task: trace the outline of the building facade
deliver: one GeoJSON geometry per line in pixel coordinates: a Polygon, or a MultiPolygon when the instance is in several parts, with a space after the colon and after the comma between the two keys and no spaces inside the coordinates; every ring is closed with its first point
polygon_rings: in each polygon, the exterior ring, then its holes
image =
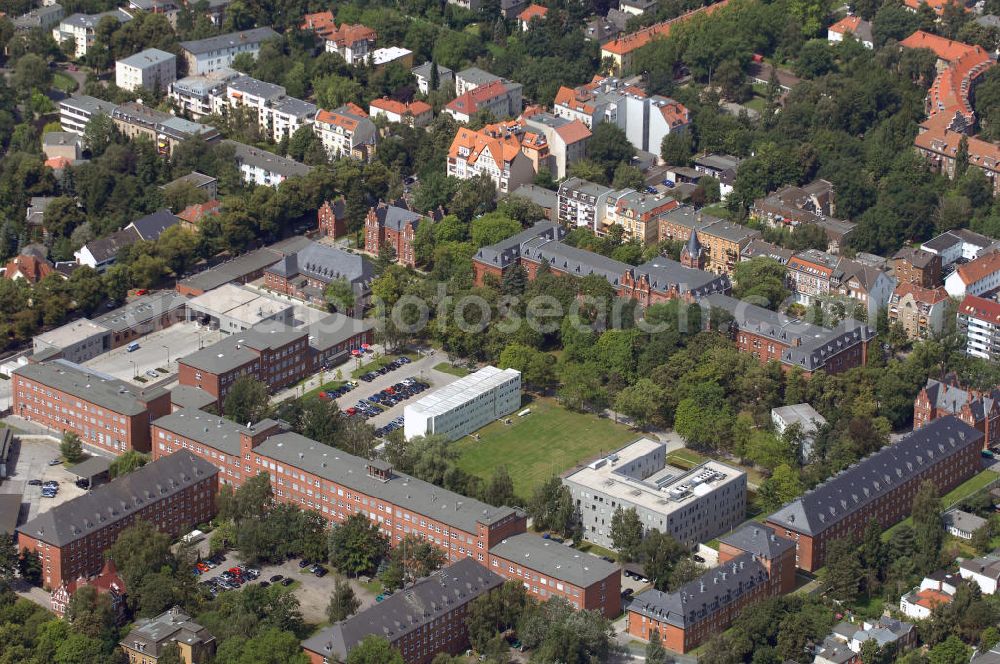
{"type": "Polygon", "coordinates": [[[940,287],[932,289],[907,283],[897,286],[889,300],[888,315],[890,322],[899,323],[909,339],[926,339],[941,333],[944,325],[948,301],[947,291],[940,287]]]}
{"type": "Polygon", "coordinates": [[[526,137],[522,127],[507,124],[488,125],[478,132],[460,126],[449,150],[447,165],[447,175],[464,180],[483,175],[493,180],[499,193],[509,193],[522,185],[532,183],[537,170],[532,160],[523,150],[525,142],[534,140],[534,135],[526,137]]]}
{"type": "Polygon", "coordinates": [[[596,233],[597,229],[602,227],[606,215],[608,199],[616,193],[609,187],[583,180],[577,177],[568,177],[560,183],[558,191],[558,208],[557,221],[561,224],[570,228],[583,227],[589,228],[596,233]]]}
{"type": "Polygon", "coordinates": [[[289,178],[303,176],[312,171],[311,167],[291,159],[241,143],[226,139],[223,143],[233,147],[235,159],[243,181],[248,184],[276,187],[289,178]]]}
{"type": "Polygon", "coordinates": [[[513,369],[500,370],[492,366],[487,366],[423,397],[404,408],[404,435],[407,441],[419,436],[439,435],[455,440],[479,429],[497,419],[512,413],[521,406],[521,373],[513,369]]]}
{"type": "Polygon", "coordinates": [[[914,496],[923,482],[932,481],[941,496],[979,472],[983,434],[953,416],[945,416],[934,421],[874,453],[769,515],[765,521],[778,535],[795,542],[797,567],[812,572],[824,565],[828,545],[833,540],[860,536],[870,521],[875,521],[884,529],[907,516],[914,496]]]}
{"type": "Polygon", "coordinates": [[[642,438],[565,476],[562,481],[580,510],[585,539],[606,548],[615,548],[611,536],[611,522],[616,511],[634,509],[643,525],[644,530],[658,530],[689,546],[709,540],[735,527],[744,520],[746,508],[746,474],[719,462],[710,461],[687,471],[666,464],[666,444],[642,438]]]}
{"type": "Polygon", "coordinates": [[[963,387],[956,376],[948,375],[941,380],[929,379],[915,398],[913,415],[914,429],[919,429],[939,418],[951,415],[959,419],[983,434],[983,450],[1000,446],[1000,390],[981,391],[963,387]]]}
{"type": "Polygon", "coordinates": [[[761,232],[696,211],[692,207],[684,205],[670,210],[658,218],[659,226],[658,241],[686,242],[693,231],[705,255],[704,269],[713,273],[731,275],[736,264],[740,261],[743,250],[753,241],[761,237],[761,232]]]}
{"type": "Polygon", "coordinates": [[[977,297],[973,295],[966,295],[958,308],[958,328],[966,337],[966,354],[975,357],[988,360],[995,360],[1000,358],[1000,304],[994,300],[977,297]]]}
{"type": "Polygon", "coordinates": [[[264,42],[278,38],[278,34],[268,26],[220,35],[200,40],[180,42],[181,52],[186,61],[188,75],[200,75],[231,66],[234,58],[239,54],[246,53],[256,56],[264,42]]]}
{"type": "Polygon", "coordinates": [[[12,414],[57,432],[76,433],[84,444],[117,455],[131,450],[146,452],[150,451],[149,424],[154,419],[170,411],[169,392],[161,388],[140,389],[121,381],[62,360],[30,364],[15,369],[12,376],[12,414]]]}
{"type": "Polygon", "coordinates": [[[929,289],[937,288],[942,282],[942,259],[940,255],[917,248],[905,247],[892,256],[893,274],[899,284],[910,284],[929,289]]]}
{"type": "Polygon", "coordinates": [[[148,522],[161,531],[175,538],[198,524],[211,520],[216,512],[215,497],[218,490],[218,471],[215,466],[184,451],[168,457],[154,461],[120,478],[42,513],[18,528],[18,548],[36,552],[41,557],[43,582],[46,588],[55,588],[66,582],[99,573],[104,565],[104,554],[115,542],[120,532],[140,521],[148,522]]]}
{"type": "Polygon", "coordinates": [[[158,49],[150,48],[116,62],[116,85],[120,88],[131,91],[141,88],[156,91],[165,91],[176,79],[176,56],[158,49]]]}
{"type": "Polygon", "coordinates": [[[331,160],[347,157],[364,161],[371,161],[375,154],[377,138],[377,130],[365,111],[353,104],[347,104],[332,111],[322,110],[317,112],[313,127],[331,160]]]}
{"type": "Polygon", "coordinates": [[[415,233],[424,216],[405,208],[380,202],[376,207],[370,209],[365,221],[365,251],[377,256],[385,245],[393,248],[398,263],[410,267],[416,267],[416,259],[414,249],[415,233]]]}
{"type": "Polygon", "coordinates": [[[185,613],[176,606],[155,618],[139,620],[119,644],[130,664],[157,664],[166,645],[175,644],[178,648],[181,661],[185,664],[204,664],[213,658],[216,648],[216,639],[207,629],[196,623],[185,613]]]}

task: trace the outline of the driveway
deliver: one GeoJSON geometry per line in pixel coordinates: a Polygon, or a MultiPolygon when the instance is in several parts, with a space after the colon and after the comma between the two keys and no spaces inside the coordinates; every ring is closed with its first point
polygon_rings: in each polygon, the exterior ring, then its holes
{"type": "MultiPolygon", "coordinates": [[[[299,559],[292,559],[281,564],[257,566],[261,571],[259,579],[249,583],[259,583],[279,574],[300,582],[293,591],[300,604],[300,609],[306,622],[313,624],[327,623],[326,611],[337,578],[345,578],[332,571],[320,579],[306,569],[298,568],[299,559]]],[[[241,564],[236,552],[231,552],[226,555],[224,563],[197,577],[199,581],[205,581],[218,576],[226,570],[241,564]]],[[[375,595],[355,579],[346,578],[361,603],[359,612],[375,604],[375,595]]]]}
{"type": "Polygon", "coordinates": [[[446,360],[440,352],[433,355],[422,358],[379,377],[370,383],[358,380],[358,387],[338,399],[337,403],[343,409],[353,406],[357,401],[365,399],[374,394],[407,378],[411,378],[429,384],[430,388],[385,410],[367,421],[374,427],[381,427],[402,414],[406,405],[414,403],[424,396],[458,379],[458,376],[435,370],[434,366],[446,360]]]}
{"type": "Polygon", "coordinates": [[[76,476],[69,473],[62,464],[50,467],[49,462],[59,456],[58,441],[48,436],[37,436],[24,435],[16,437],[10,465],[14,470],[0,486],[0,493],[22,495],[21,517],[19,525],[61,504],[87,492],[75,485],[76,476]],[[27,484],[32,478],[46,481],[53,480],[59,482],[59,490],[55,498],[44,498],[41,494],[41,487],[27,484]]]}

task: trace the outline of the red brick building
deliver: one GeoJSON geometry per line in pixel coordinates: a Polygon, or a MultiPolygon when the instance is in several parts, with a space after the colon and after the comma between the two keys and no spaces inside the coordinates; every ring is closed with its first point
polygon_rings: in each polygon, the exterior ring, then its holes
{"type": "Polygon", "coordinates": [[[83,577],[70,581],[65,581],[50,593],[50,610],[61,618],[65,613],[72,595],[85,586],[93,586],[99,594],[107,594],[112,610],[121,619],[125,608],[126,588],[124,582],[118,573],[113,560],[108,559],[98,576],[83,577]]]}
{"type": "Polygon", "coordinates": [[[462,654],[469,646],[468,628],[466,624],[467,608],[471,602],[501,586],[504,582],[501,577],[468,559],[462,559],[407,587],[405,592],[398,592],[364,611],[328,627],[303,642],[302,647],[311,664],[324,664],[330,662],[346,662],[350,652],[369,634],[384,636],[394,648],[400,651],[406,664],[429,664],[438,653],[462,654]]]}
{"type": "Polygon", "coordinates": [[[375,276],[372,265],[366,257],[323,244],[312,242],[297,252],[284,257],[264,271],[264,286],[273,291],[316,303],[325,303],[325,288],[335,280],[344,280],[353,288],[357,305],[362,307],[370,285],[375,276]]]}
{"type": "Polygon", "coordinates": [[[139,389],[122,381],[91,372],[80,365],[60,362],[26,364],[14,371],[12,378],[12,413],[27,420],[60,433],[69,431],[77,434],[85,445],[118,454],[131,450],[150,452],[149,425],[152,420],[170,411],[170,393],[162,388],[139,389]]]}
{"type": "Polygon", "coordinates": [[[562,544],[528,533],[521,533],[507,538],[491,548],[489,552],[490,570],[510,580],[520,582],[531,595],[542,602],[554,597],[563,597],[574,609],[599,611],[607,618],[613,618],[620,614],[621,568],[595,556],[569,548],[562,544]]]}
{"type": "Polygon", "coordinates": [[[692,650],[712,636],[727,629],[745,607],[766,599],[791,592],[795,585],[794,547],[791,542],[776,536],[772,529],[757,524],[749,524],[720,540],[719,565],[671,594],[656,590],[647,590],[636,596],[627,608],[627,632],[633,637],[648,641],[656,631],[666,648],[682,653],[692,650]]]}
{"type": "Polygon", "coordinates": [[[392,247],[395,252],[398,263],[410,267],[416,267],[414,247],[415,234],[419,224],[424,216],[405,208],[380,202],[376,207],[370,208],[365,223],[365,251],[377,256],[382,248],[387,245],[392,247]]]}
{"type": "Polygon", "coordinates": [[[830,541],[847,538],[860,538],[865,527],[873,520],[885,529],[908,516],[914,495],[923,482],[932,481],[942,495],[979,472],[983,434],[951,415],[937,419],[860,461],[767,517],[765,523],[776,531],[776,535],[795,542],[797,567],[807,571],[815,571],[824,565],[827,547],[830,541]]]}
{"type": "Polygon", "coordinates": [[[343,196],[332,200],[324,202],[317,212],[318,230],[320,234],[335,238],[340,237],[347,234],[346,221],[346,202],[343,196]]]}
{"type": "Polygon", "coordinates": [[[38,553],[42,563],[42,580],[46,588],[56,588],[64,583],[99,573],[104,565],[104,554],[115,542],[120,532],[139,521],[146,521],[160,531],[175,538],[198,524],[209,521],[216,513],[215,497],[218,491],[218,470],[214,465],[184,451],[156,461],[41,514],[18,528],[18,548],[38,553]]]}
{"type": "Polygon", "coordinates": [[[930,379],[914,400],[914,408],[913,421],[914,429],[918,429],[941,417],[952,415],[959,419],[983,434],[983,450],[1000,445],[1000,389],[989,392],[963,388],[955,375],[948,375],[941,381],[930,379]]]}
{"type": "Polygon", "coordinates": [[[222,405],[228,392],[237,379],[243,376],[250,376],[267,384],[270,390],[274,390],[296,383],[312,372],[314,364],[306,330],[275,323],[262,325],[230,335],[219,342],[188,355],[178,360],[178,384],[200,388],[218,399],[218,406],[222,405]]]}
{"type": "Polygon", "coordinates": [[[942,258],[940,254],[932,253],[919,248],[903,247],[892,258],[894,276],[899,284],[911,284],[926,288],[936,288],[942,284],[942,258]]]}

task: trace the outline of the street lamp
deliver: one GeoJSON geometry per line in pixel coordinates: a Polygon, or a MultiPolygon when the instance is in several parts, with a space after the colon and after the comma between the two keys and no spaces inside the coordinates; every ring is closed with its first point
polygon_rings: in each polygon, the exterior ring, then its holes
{"type": "Polygon", "coordinates": [[[160,345],[166,350],[167,356],[167,368],[169,368],[170,360],[170,350],[168,346],[166,345],[160,345]]]}
{"type": "Polygon", "coordinates": [[[138,373],[137,365],[135,361],[129,360],[129,363],[132,365],[133,369],[133,378],[137,377],[138,373]]]}

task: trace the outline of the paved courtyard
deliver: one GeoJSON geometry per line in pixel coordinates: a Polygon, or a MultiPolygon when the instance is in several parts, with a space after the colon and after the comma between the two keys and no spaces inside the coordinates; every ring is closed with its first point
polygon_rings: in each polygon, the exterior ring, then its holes
{"type": "Polygon", "coordinates": [[[58,442],[53,438],[46,436],[18,436],[11,457],[10,466],[14,469],[9,477],[0,484],[0,494],[22,494],[22,504],[19,525],[73,498],[81,495],[86,492],[75,485],[77,477],[69,473],[63,465],[50,466],[48,462],[59,457],[58,442]],[[59,482],[59,490],[55,498],[44,498],[41,494],[41,487],[28,485],[28,481],[34,479],[45,481],[54,480],[59,482]]]}
{"type": "Polygon", "coordinates": [[[190,354],[202,347],[213,344],[222,338],[222,332],[205,329],[194,322],[179,322],[165,329],[150,334],[137,340],[139,348],[132,352],[127,352],[127,346],[123,346],[91,359],[83,365],[134,384],[142,384],[133,380],[134,376],[138,375],[152,382],[156,380],[146,375],[146,371],[154,371],[163,378],[177,372],[177,360],[190,354]],[[159,368],[168,369],[168,375],[157,372],[159,368]]]}

